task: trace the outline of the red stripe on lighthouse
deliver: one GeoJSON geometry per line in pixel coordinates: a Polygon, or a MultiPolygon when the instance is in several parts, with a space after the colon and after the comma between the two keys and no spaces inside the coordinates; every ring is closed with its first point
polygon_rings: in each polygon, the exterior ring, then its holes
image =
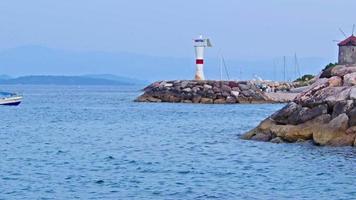
{"type": "Polygon", "coordinates": [[[204,64],[204,60],[202,59],[196,59],[196,64],[204,64]]]}

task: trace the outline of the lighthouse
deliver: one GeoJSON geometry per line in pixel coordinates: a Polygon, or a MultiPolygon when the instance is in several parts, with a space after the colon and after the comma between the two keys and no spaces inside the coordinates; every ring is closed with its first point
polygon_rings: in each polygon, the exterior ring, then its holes
{"type": "Polygon", "coordinates": [[[204,64],[204,51],[206,47],[210,47],[212,46],[209,39],[207,38],[203,38],[203,36],[201,35],[196,39],[194,39],[194,44],[196,59],[196,67],[195,80],[205,80],[204,72],[203,68],[204,64]]]}

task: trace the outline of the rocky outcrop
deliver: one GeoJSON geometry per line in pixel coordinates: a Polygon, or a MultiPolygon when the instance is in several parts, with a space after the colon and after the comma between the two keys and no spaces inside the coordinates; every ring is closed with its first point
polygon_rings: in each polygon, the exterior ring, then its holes
{"type": "MultiPolygon", "coordinates": [[[[204,81],[182,80],[178,80],[174,81],[163,81],[155,82],[143,89],[144,93],[135,100],[139,102],[159,102],[192,103],[215,104],[224,104],[247,103],[272,103],[277,101],[280,102],[287,102],[293,100],[290,98],[286,98],[277,100],[269,97],[265,92],[262,92],[260,88],[254,83],[250,81],[204,81]]],[[[280,88],[290,87],[289,85],[281,84],[280,88]]]]}
{"type": "Polygon", "coordinates": [[[294,142],[312,140],[314,144],[319,145],[342,146],[356,146],[356,140],[356,66],[349,66],[340,65],[323,72],[318,80],[309,87],[309,89],[298,95],[295,99],[263,121],[255,128],[241,136],[241,138],[262,141],[268,141],[276,143],[285,142],[294,142]]]}

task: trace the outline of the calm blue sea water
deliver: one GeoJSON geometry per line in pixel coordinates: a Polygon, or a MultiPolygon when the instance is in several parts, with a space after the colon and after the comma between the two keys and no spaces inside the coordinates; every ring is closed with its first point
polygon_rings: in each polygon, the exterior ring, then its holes
{"type": "Polygon", "coordinates": [[[356,198],[356,148],[340,148],[316,147],[309,144],[275,144],[241,140],[236,136],[254,127],[262,119],[281,107],[283,105],[211,105],[135,103],[131,101],[140,93],[137,87],[86,87],[40,86],[1,86],[2,89],[22,92],[26,98],[19,107],[0,107],[0,199],[164,199],[349,199],[356,198]]]}

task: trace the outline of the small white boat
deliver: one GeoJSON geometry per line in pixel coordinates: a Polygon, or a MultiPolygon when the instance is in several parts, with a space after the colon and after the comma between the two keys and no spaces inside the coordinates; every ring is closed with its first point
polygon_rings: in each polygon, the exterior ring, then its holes
{"type": "Polygon", "coordinates": [[[16,106],[20,104],[22,100],[23,97],[14,93],[2,92],[0,92],[0,105],[16,106]]]}

